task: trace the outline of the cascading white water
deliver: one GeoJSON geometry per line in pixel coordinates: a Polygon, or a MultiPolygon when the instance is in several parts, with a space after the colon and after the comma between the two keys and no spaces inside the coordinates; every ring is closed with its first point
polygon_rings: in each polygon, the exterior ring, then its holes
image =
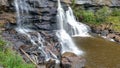
{"type": "Polygon", "coordinates": [[[60,44],[61,42],[62,50],[62,54],[66,52],[72,52],[78,55],[81,55],[83,52],[76,47],[72,39],[69,34],[68,34],[64,28],[64,26],[63,26],[66,21],[64,20],[66,20],[65,15],[65,13],[61,5],[60,0],[58,0],[58,7],[57,11],[58,11],[57,15],[57,19],[59,27],[59,30],[57,30],[56,34],[59,39],[60,44]]]}
{"type": "MultiPolygon", "coordinates": [[[[32,45],[39,46],[38,48],[47,61],[51,59],[53,59],[57,60],[57,56],[54,54],[48,49],[47,48],[44,44],[45,41],[44,38],[42,38],[41,34],[38,32],[34,30],[29,29],[28,27],[30,23],[29,18],[30,16],[31,18],[30,11],[32,11],[35,9],[32,7],[27,3],[29,0],[14,0],[16,10],[17,14],[17,23],[18,27],[16,28],[16,32],[17,31],[22,34],[26,36],[32,44],[32,45]],[[31,33],[35,33],[35,37],[36,39],[34,39],[34,38],[31,34],[31,33]],[[49,50],[47,53],[46,49],[49,50]],[[37,40],[37,43],[36,41],[37,40]]],[[[76,21],[73,14],[72,9],[69,8],[69,10],[65,12],[62,7],[60,1],[61,0],[58,0],[58,8],[57,19],[59,27],[59,30],[56,31],[56,34],[59,39],[60,44],[61,42],[62,49],[62,53],[67,52],[72,52],[78,55],[80,55],[84,52],[80,50],[75,46],[75,45],[69,33],[66,32],[68,31],[64,29],[67,28],[63,26],[69,24],[70,28],[71,26],[73,31],[71,32],[72,34],[73,35],[84,32],[85,31],[79,32],[78,32],[79,30],[77,29],[82,29],[77,27],[81,27],[83,28],[84,26],[80,24],[79,25],[80,26],[76,26],[78,25],[78,22],[76,22],[76,21]],[[72,22],[70,22],[69,19],[73,19],[71,20],[72,22]],[[73,25],[72,23],[73,22],[75,24],[77,25],[73,25]]],[[[40,4],[38,5],[43,4],[40,2],[46,2],[43,0],[35,0],[40,4]]],[[[85,32],[87,30],[86,28],[85,32]]]]}
{"type": "Polygon", "coordinates": [[[19,28],[22,28],[26,26],[24,26],[25,22],[24,24],[25,21],[30,22],[26,19],[29,17],[29,11],[34,9],[32,8],[31,8],[29,4],[26,3],[27,0],[14,0],[16,10],[17,18],[17,24],[19,28]]]}
{"type": "Polygon", "coordinates": [[[90,28],[86,25],[77,21],[76,20],[72,10],[71,7],[68,7],[68,10],[66,12],[66,21],[67,19],[66,23],[69,24],[68,29],[70,27],[69,31],[67,32],[72,36],[78,36],[85,37],[90,36],[88,32],[89,32],[90,28]]]}
{"type": "MultiPolygon", "coordinates": [[[[39,46],[39,48],[38,48],[44,57],[46,61],[50,61],[48,60],[53,59],[57,60],[57,56],[50,51],[49,52],[48,54],[46,51],[47,47],[46,46],[45,47],[43,43],[45,42],[44,38],[42,38],[39,32],[32,30],[27,27],[26,23],[30,23],[31,22],[27,19],[30,17],[29,11],[33,10],[35,9],[31,7],[31,6],[26,2],[30,0],[14,0],[16,10],[17,18],[17,22],[18,28],[17,26],[16,31],[28,37],[28,38],[32,44],[32,45],[39,46]],[[36,41],[30,33],[36,33],[37,34],[36,39],[37,37],[37,43],[36,41]]],[[[40,4],[42,3],[38,0],[37,0],[39,4],[40,2],[40,4]]],[[[41,0],[43,1],[45,0],[41,0]]]]}

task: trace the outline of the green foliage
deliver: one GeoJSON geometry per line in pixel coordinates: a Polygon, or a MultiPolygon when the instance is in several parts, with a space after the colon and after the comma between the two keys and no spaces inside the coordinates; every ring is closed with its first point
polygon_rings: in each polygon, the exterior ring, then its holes
{"type": "Polygon", "coordinates": [[[95,13],[96,17],[96,22],[100,23],[103,22],[103,23],[106,22],[106,18],[110,15],[111,12],[109,8],[105,6],[105,7],[102,8],[96,11],[98,12],[95,13]]]}
{"type": "Polygon", "coordinates": [[[79,20],[83,22],[95,23],[96,19],[95,18],[94,12],[90,10],[86,10],[82,7],[84,6],[81,6],[77,7],[79,6],[72,8],[75,10],[73,10],[75,15],[77,18],[79,20]]]}
{"type": "Polygon", "coordinates": [[[3,51],[4,47],[6,44],[5,40],[4,42],[3,40],[0,36],[0,51],[3,51]]]}
{"type": "Polygon", "coordinates": [[[120,31],[120,16],[109,16],[107,19],[107,21],[112,23],[113,25],[113,29],[117,31],[120,31]]]}
{"type": "Polygon", "coordinates": [[[112,11],[111,15],[114,16],[120,16],[120,9],[117,8],[113,8],[112,11]]]}
{"type": "Polygon", "coordinates": [[[82,16],[85,22],[88,22],[93,23],[97,20],[95,20],[95,16],[93,12],[94,11],[90,11],[86,10],[88,11],[84,11],[82,16]]]}
{"type": "Polygon", "coordinates": [[[106,6],[102,6],[104,7],[97,9],[99,10],[92,11],[94,10],[86,10],[82,7],[84,6],[74,6],[73,9],[74,13],[78,20],[89,24],[94,24],[98,25],[96,24],[107,23],[113,23],[113,29],[117,31],[120,31],[120,9],[116,8],[110,8],[106,6]]]}
{"type": "Polygon", "coordinates": [[[3,41],[0,37],[0,65],[1,65],[5,68],[34,68],[36,67],[32,64],[29,64],[25,63],[20,55],[16,54],[16,52],[14,51],[9,47],[10,48],[6,47],[7,42],[3,41]]]}
{"type": "Polygon", "coordinates": [[[71,0],[72,4],[72,7],[75,7],[75,0],[71,0]]]}

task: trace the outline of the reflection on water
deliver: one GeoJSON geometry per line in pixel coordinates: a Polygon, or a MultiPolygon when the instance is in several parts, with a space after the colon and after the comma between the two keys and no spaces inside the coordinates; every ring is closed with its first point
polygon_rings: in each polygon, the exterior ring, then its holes
{"type": "Polygon", "coordinates": [[[74,38],[74,39],[76,43],[77,45],[78,43],[78,48],[79,46],[81,50],[82,49],[85,53],[85,55],[84,55],[87,61],[87,65],[86,68],[120,68],[120,44],[113,42],[111,42],[107,40],[100,38],[92,38],[88,37],[90,38],[74,38]]]}

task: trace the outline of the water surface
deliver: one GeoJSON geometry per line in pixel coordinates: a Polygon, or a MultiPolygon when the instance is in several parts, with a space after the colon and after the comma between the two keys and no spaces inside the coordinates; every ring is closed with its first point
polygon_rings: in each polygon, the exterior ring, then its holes
{"type": "Polygon", "coordinates": [[[86,59],[87,63],[85,64],[87,64],[86,68],[120,68],[120,44],[113,42],[111,42],[107,40],[100,38],[94,38],[96,37],[92,38],[88,37],[90,38],[84,38],[76,37],[78,38],[74,38],[75,42],[78,46],[78,47],[84,51],[85,52],[84,55],[86,59]]]}

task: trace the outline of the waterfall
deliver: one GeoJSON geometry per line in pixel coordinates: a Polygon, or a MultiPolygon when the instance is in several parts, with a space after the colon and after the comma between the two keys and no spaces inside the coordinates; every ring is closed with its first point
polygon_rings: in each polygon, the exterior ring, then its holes
{"type": "Polygon", "coordinates": [[[62,50],[62,54],[66,52],[72,52],[78,55],[82,54],[83,52],[78,49],[75,45],[72,39],[69,34],[68,34],[64,28],[64,25],[66,21],[65,15],[65,11],[63,9],[61,5],[60,0],[58,0],[58,6],[57,13],[58,11],[57,16],[57,21],[59,26],[59,30],[57,30],[56,34],[59,39],[60,44],[61,42],[62,50]]]}
{"type": "MultiPolygon", "coordinates": [[[[35,9],[32,7],[27,3],[29,0],[14,0],[16,10],[17,18],[17,25],[18,27],[16,29],[17,32],[21,34],[22,34],[27,37],[32,44],[34,46],[38,46],[38,48],[40,52],[42,55],[43,57],[44,55],[45,61],[49,61],[51,59],[57,60],[57,56],[50,51],[49,49],[48,53],[46,50],[48,50],[46,46],[44,44],[45,41],[44,38],[42,38],[41,34],[38,32],[34,30],[29,29],[28,25],[29,27],[29,24],[33,23],[29,21],[29,17],[31,17],[30,12],[31,11],[33,11],[35,9]],[[35,33],[35,36],[31,35],[31,33],[35,33]]],[[[38,0],[37,0],[40,5],[42,3],[38,0]]],[[[43,2],[45,1],[43,0],[42,0],[43,2]]]]}
{"type": "Polygon", "coordinates": [[[82,23],[76,21],[74,14],[73,16],[73,12],[71,8],[72,7],[68,7],[68,10],[66,12],[66,16],[67,24],[69,24],[69,27],[68,25],[69,31],[68,29],[69,32],[68,33],[72,36],[78,36],[85,37],[90,36],[88,33],[90,29],[88,26],[82,23]],[[72,28],[69,28],[70,27],[72,28]]]}
{"type": "MultiPolygon", "coordinates": [[[[37,46],[38,47],[40,54],[41,52],[42,57],[46,58],[45,59],[44,61],[49,61],[51,59],[58,61],[58,57],[48,48],[47,49],[47,44],[45,44],[46,40],[45,40],[44,36],[41,35],[41,33],[35,30],[28,28],[31,27],[33,22],[30,21],[30,20],[34,15],[31,14],[31,11],[35,11],[35,6],[29,4],[32,3],[33,3],[34,0],[33,0],[32,1],[32,2],[28,0],[14,0],[16,10],[17,18],[17,26],[16,31],[21,34],[25,36],[30,42],[33,46],[37,46]]],[[[68,11],[65,12],[63,8],[62,7],[60,0],[58,0],[57,18],[57,26],[60,28],[55,32],[59,42],[61,44],[62,48],[61,52],[62,54],[66,52],[72,52],[78,55],[80,55],[84,52],[82,51],[76,47],[71,37],[72,36],[80,35],[81,36],[87,36],[88,34],[88,30],[87,26],[81,23],[77,22],[74,16],[71,8],[69,7],[68,11]],[[69,28],[69,32],[68,30],[69,28]]],[[[49,3],[45,2],[47,0],[36,0],[40,8],[41,7],[46,7],[45,3],[47,4],[49,3]],[[43,4],[45,5],[40,5],[43,4]]]]}
{"type": "Polygon", "coordinates": [[[26,26],[25,24],[27,24],[25,22],[29,23],[27,22],[29,22],[28,18],[30,17],[29,11],[34,9],[32,8],[31,8],[29,4],[28,5],[27,0],[14,0],[16,10],[17,18],[17,24],[19,28],[22,28],[26,26]]]}

